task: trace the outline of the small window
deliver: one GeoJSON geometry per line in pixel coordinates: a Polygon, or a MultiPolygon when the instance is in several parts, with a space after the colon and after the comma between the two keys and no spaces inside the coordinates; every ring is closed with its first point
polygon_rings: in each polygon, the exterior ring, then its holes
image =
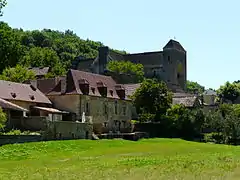
{"type": "Polygon", "coordinates": [[[123,115],[126,115],[126,107],[124,105],[123,110],[123,115]]]}
{"type": "Polygon", "coordinates": [[[169,55],[168,57],[168,61],[170,64],[171,59],[169,55]]]}
{"type": "Polygon", "coordinates": [[[115,102],[115,113],[117,116],[118,112],[118,106],[117,108],[118,105],[116,100],[115,102]]]}
{"type": "Polygon", "coordinates": [[[90,113],[90,109],[88,101],[86,104],[86,113],[89,114],[90,113]]]}
{"type": "Polygon", "coordinates": [[[107,125],[107,122],[104,122],[104,126],[106,129],[107,125]]]}
{"type": "Polygon", "coordinates": [[[107,114],[107,105],[105,103],[104,108],[104,113],[107,114]]]}

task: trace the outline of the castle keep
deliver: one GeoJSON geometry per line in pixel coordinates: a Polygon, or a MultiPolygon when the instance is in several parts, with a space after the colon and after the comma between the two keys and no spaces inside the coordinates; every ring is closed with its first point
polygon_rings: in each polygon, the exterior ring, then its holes
{"type": "Polygon", "coordinates": [[[147,78],[156,78],[165,81],[170,87],[174,92],[176,89],[180,89],[185,90],[186,86],[187,72],[187,55],[186,51],[178,41],[171,40],[164,46],[162,51],[149,52],[130,54],[120,54],[112,50],[107,47],[100,47],[99,52],[97,57],[93,59],[86,59],[79,57],[76,60],[73,64],[72,68],[78,70],[90,72],[98,74],[105,74],[106,70],[107,63],[110,61],[130,61],[133,63],[141,63],[144,67],[144,73],[147,78]]]}

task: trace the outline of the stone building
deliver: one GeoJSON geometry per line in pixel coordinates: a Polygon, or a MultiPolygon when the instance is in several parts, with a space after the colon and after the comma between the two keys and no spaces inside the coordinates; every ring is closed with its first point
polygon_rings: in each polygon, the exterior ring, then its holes
{"type": "Polygon", "coordinates": [[[81,57],[77,58],[72,64],[72,68],[84,71],[92,72],[98,74],[105,74],[106,70],[106,66],[109,61],[130,61],[134,63],[138,63],[143,64],[144,68],[145,76],[149,78],[156,78],[160,79],[164,81],[168,84],[171,84],[175,86],[179,86],[181,89],[185,90],[186,86],[187,72],[187,53],[180,43],[174,40],[171,40],[164,46],[162,51],[150,52],[139,53],[133,54],[120,54],[116,52],[111,50],[107,47],[103,47],[99,48],[99,53],[97,57],[93,59],[85,59],[81,57]]]}
{"type": "Polygon", "coordinates": [[[131,130],[131,125],[130,121],[132,116],[132,103],[128,98],[126,94],[124,85],[118,84],[109,76],[105,76],[97,74],[75,70],[69,70],[66,77],[57,78],[59,80],[54,79],[46,80],[44,81],[52,81],[56,83],[55,87],[46,94],[52,102],[55,108],[70,112],[75,114],[74,120],[80,121],[81,123],[82,119],[83,113],[85,113],[87,119],[92,121],[95,132],[99,133],[112,131],[115,132],[119,131],[124,132],[131,130]]]}

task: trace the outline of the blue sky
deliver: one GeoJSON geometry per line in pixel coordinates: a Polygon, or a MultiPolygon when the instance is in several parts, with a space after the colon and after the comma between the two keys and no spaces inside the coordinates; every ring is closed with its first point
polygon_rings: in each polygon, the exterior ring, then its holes
{"type": "Polygon", "coordinates": [[[70,0],[66,1],[60,0],[8,0],[8,5],[4,10],[4,16],[0,18],[11,26],[17,28],[21,28],[29,30],[48,28],[63,31],[67,29],[72,29],[79,36],[84,39],[88,38],[92,40],[100,41],[112,48],[121,50],[125,50],[130,53],[162,50],[162,48],[170,38],[176,38],[183,46],[187,51],[187,65],[188,79],[198,82],[207,87],[217,88],[227,81],[240,80],[240,58],[238,53],[240,52],[240,13],[239,9],[240,5],[240,1],[234,0],[225,1],[209,0],[196,1],[184,0],[179,1],[177,0],[168,1],[158,0],[91,0],[70,0]]]}

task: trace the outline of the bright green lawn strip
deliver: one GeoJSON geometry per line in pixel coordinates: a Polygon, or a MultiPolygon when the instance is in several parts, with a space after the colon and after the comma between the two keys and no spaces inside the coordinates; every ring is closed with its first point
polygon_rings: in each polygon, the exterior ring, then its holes
{"type": "Polygon", "coordinates": [[[185,179],[202,179],[225,177],[232,177],[230,172],[234,172],[239,164],[240,149],[237,147],[223,145],[203,144],[183,141],[181,140],[159,139],[150,139],[137,142],[114,140],[92,141],[59,141],[43,143],[35,143],[16,145],[12,145],[4,146],[0,148],[2,155],[0,165],[0,179],[67,179],[89,179],[144,179],[173,179],[177,177],[185,179]],[[12,155],[5,155],[9,153],[12,155]],[[16,158],[11,156],[18,156],[16,158]]]}

